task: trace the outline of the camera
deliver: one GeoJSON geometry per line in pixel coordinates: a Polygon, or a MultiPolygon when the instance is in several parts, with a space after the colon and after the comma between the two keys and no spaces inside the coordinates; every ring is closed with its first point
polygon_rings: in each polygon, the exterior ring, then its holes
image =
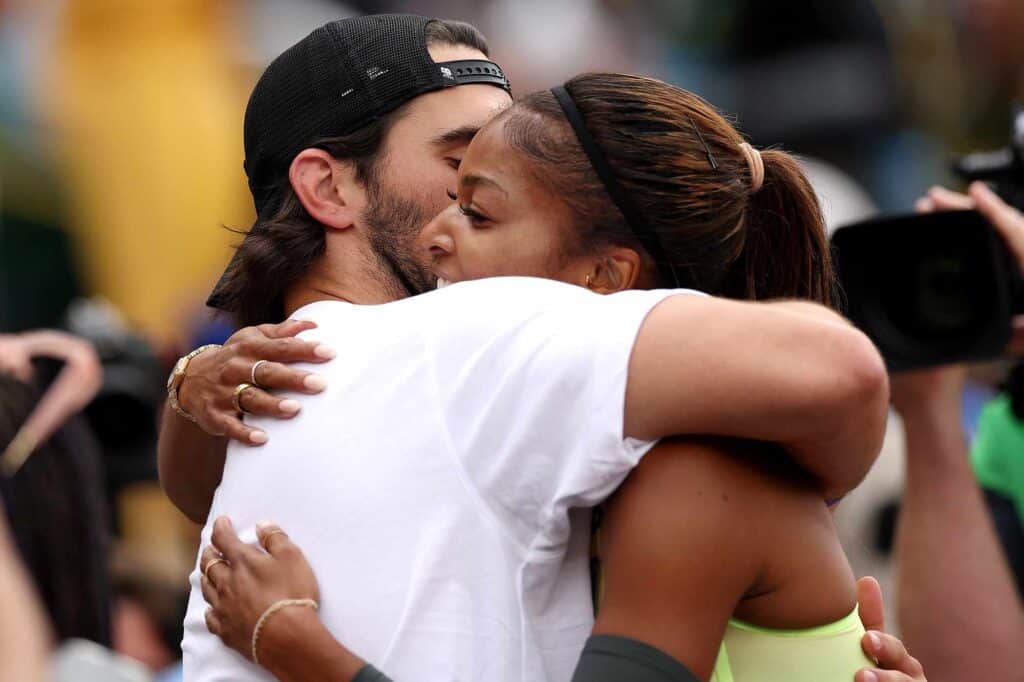
{"type": "MultiPolygon", "coordinates": [[[[846,315],[876,343],[891,372],[999,357],[1010,339],[1012,315],[1024,311],[1024,295],[1018,264],[994,229],[976,211],[956,211],[875,219],[838,228],[832,238],[846,315]]],[[[1005,201],[1024,208],[1024,108],[1015,113],[1010,147],[999,151],[973,153],[955,161],[952,169],[966,182],[981,180],[992,184],[1005,201]]]]}

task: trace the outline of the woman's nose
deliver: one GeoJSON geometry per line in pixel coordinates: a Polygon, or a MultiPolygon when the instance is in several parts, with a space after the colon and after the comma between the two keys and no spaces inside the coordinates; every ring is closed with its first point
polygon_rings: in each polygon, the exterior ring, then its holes
{"type": "Polygon", "coordinates": [[[448,228],[446,219],[447,209],[433,219],[422,231],[419,238],[420,246],[430,257],[435,260],[453,253],[455,249],[455,242],[448,228]]]}

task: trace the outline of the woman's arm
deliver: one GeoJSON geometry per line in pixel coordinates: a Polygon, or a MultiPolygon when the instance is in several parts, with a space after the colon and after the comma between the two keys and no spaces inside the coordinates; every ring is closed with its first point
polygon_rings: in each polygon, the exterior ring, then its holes
{"type": "Polygon", "coordinates": [[[671,296],[653,309],[639,331],[629,366],[624,428],[627,436],[653,438],[675,435],[712,434],[780,443],[798,464],[820,481],[825,497],[839,497],[859,483],[877,457],[884,434],[888,407],[888,384],[884,363],[871,341],[834,312],[807,302],[756,303],[694,296],[671,296]]]}
{"type": "MultiPolygon", "coordinates": [[[[235,533],[228,519],[223,517],[215,521],[212,539],[214,544],[204,550],[200,560],[204,573],[201,580],[203,594],[210,607],[205,615],[208,628],[228,646],[251,661],[254,652],[253,634],[260,617],[277,601],[287,599],[319,599],[319,589],[311,568],[299,549],[278,526],[261,524],[257,526],[257,536],[264,551],[243,543],[235,533]]],[[[321,622],[315,610],[307,606],[290,606],[276,612],[266,620],[255,646],[259,663],[283,682],[352,682],[367,665],[335,639],[321,622]]]]}
{"type": "Polygon", "coordinates": [[[232,439],[251,445],[266,443],[266,433],[245,425],[233,404],[234,390],[241,383],[252,383],[254,365],[263,359],[256,376],[260,388],[247,389],[242,395],[242,405],[249,413],[288,419],[298,413],[298,404],[271,395],[269,390],[288,390],[311,394],[324,390],[322,377],[292,369],[283,363],[308,362],[323,362],[334,356],[327,347],[292,337],[315,326],[313,322],[289,320],[281,324],[244,328],[232,335],[221,348],[205,351],[191,360],[178,391],[179,403],[184,411],[196,419],[195,424],[178,415],[169,405],[165,407],[158,445],[158,462],[161,485],[170,499],[188,517],[199,524],[205,522],[213,497],[222,475],[227,444],[232,439]]]}
{"type": "MultiPolygon", "coordinates": [[[[600,536],[605,593],[593,632],[623,635],[655,646],[688,666],[701,679],[707,679],[715,662],[726,623],[749,588],[756,586],[757,593],[772,591],[773,572],[767,558],[779,550],[780,538],[789,535],[783,516],[802,512],[804,501],[788,502],[784,488],[770,485],[777,472],[763,472],[764,459],[753,459],[750,450],[763,446],[720,439],[678,440],[666,442],[647,455],[607,505],[600,536]]],[[[877,631],[866,633],[861,644],[867,654],[878,662],[878,669],[858,671],[856,682],[867,682],[871,673],[875,682],[925,682],[921,666],[895,637],[877,631]]],[[[883,627],[881,595],[876,582],[866,578],[856,585],[865,629],[877,630],[883,627]]],[[[826,618],[829,610],[845,611],[852,595],[840,594],[830,601],[821,597],[835,580],[824,580],[821,588],[800,589],[804,596],[800,614],[823,610],[813,618],[826,618]]],[[[781,541],[796,543],[791,553],[811,550],[800,543],[807,538],[797,537],[781,541]]],[[[801,600],[799,595],[786,595],[786,609],[801,600]]],[[[817,579],[813,576],[797,579],[804,584],[817,579]]],[[[823,556],[821,573],[826,573],[827,557],[823,556]]]]}

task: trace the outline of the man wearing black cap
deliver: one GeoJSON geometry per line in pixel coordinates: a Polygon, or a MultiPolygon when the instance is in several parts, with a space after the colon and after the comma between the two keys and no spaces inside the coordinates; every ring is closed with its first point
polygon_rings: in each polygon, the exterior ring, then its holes
{"type": "MultiPolygon", "coordinates": [[[[505,278],[474,282],[383,306],[433,285],[410,253],[411,238],[444,201],[467,139],[509,100],[507,81],[471,28],[414,17],[378,16],[328,23],[275,60],[257,85],[246,114],[246,170],[259,215],[211,300],[245,325],[296,314],[318,323],[310,338],[328,340],[353,362],[328,363],[329,388],[291,421],[274,423],[274,438],[266,447],[228,457],[209,518],[229,514],[246,541],[265,515],[287,527],[321,578],[323,623],[398,679],[561,680],[570,678],[592,622],[586,554],[587,517],[569,509],[594,505],[608,495],[660,436],[694,431],[686,406],[694,403],[693,369],[710,361],[677,340],[700,318],[744,330],[760,344],[794,353],[807,373],[829,376],[801,398],[821,416],[834,404],[836,420],[820,419],[792,438],[795,451],[818,452],[826,430],[838,456],[814,462],[823,480],[849,482],[870,460],[885,417],[885,374],[876,352],[864,336],[832,318],[664,291],[633,291],[607,298],[552,281],[505,278]],[[854,396],[863,428],[856,434],[839,427],[854,396]]],[[[202,587],[229,557],[219,557],[195,571],[183,646],[189,679],[240,679],[261,675],[257,668],[220,644],[206,628],[202,587]]],[[[189,357],[185,358],[169,379],[170,405],[161,451],[220,474],[221,460],[202,458],[218,447],[185,422],[192,417],[176,401],[189,357]]],[[[784,379],[749,353],[718,361],[717,372],[781,385],[784,379]]],[[[733,435],[756,438],[770,416],[739,411],[733,435]]],[[[299,605],[284,598],[263,615],[299,605]]],[[[251,646],[256,658],[258,625],[251,646]]]]}

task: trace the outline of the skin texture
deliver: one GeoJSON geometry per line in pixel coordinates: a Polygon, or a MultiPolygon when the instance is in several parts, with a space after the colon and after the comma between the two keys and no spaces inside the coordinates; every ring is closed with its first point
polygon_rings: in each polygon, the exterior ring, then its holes
{"type": "MultiPolygon", "coordinates": [[[[674,641],[664,641],[649,629],[633,633],[639,638],[657,643],[697,670],[711,669],[725,623],[749,591],[760,595],[743,603],[741,614],[765,625],[797,627],[836,620],[851,611],[856,590],[818,489],[807,476],[797,476],[803,483],[776,487],[786,477],[762,478],[730,456],[727,447],[704,443],[663,445],[647,456],[631,481],[626,503],[611,506],[609,522],[614,531],[609,551],[617,579],[609,584],[608,631],[631,632],[628,627],[654,622],[665,625],[692,611],[690,621],[680,621],[674,641]],[[711,601],[697,609],[668,598],[653,601],[673,608],[655,614],[649,599],[629,588],[653,559],[644,549],[663,553],[653,560],[666,567],[663,589],[645,593],[662,597],[681,594],[674,579],[687,571],[682,558],[692,556],[693,546],[730,556],[730,570],[711,575],[689,571],[711,601]],[[711,524],[693,525],[694,509],[673,499],[672,490],[691,490],[694,505],[704,493],[703,484],[711,498],[734,485],[745,505],[725,504],[711,524]],[[763,510],[777,508],[776,498],[790,500],[789,511],[756,545],[749,542],[750,517],[776,518],[763,510]],[[678,543],[665,545],[663,535],[653,539],[642,519],[650,504],[657,507],[664,523],[681,533],[678,543]],[[791,517],[801,517],[807,533],[779,543],[791,517]],[[794,541],[812,542],[821,555],[792,551],[794,541]],[[809,562],[770,560],[769,550],[805,558],[809,562]],[[803,591],[800,599],[790,593],[770,596],[787,583],[803,591]],[[714,529],[742,530],[738,537],[714,529]],[[819,599],[824,591],[835,599],[819,599]],[[694,468],[707,476],[693,476],[694,468]]],[[[791,402],[763,395],[754,409],[764,416],[771,411],[767,403],[782,404],[809,427],[804,445],[808,453],[827,446],[823,434],[835,429],[807,417],[836,386],[835,359],[860,353],[858,333],[832,313],[807,303],[753,304],[712,301],[719,334],[698,345],[664,342],[676,325],[697,325],[709,315],[703,300],[686,297],[653,311],[638,341],[631,369],[627,432],[637,434],[669,433],[671,428],[698,430],[701,417],[725,429],[748,428],[750,433],[766,433],[775,420],[770,416],[749,422],[743,398],[732,413],[721,415],[696,403],[680,411],[677,375],[665,376],[666,365],[690,376],[706,376],[708,366],[717,366],[715,377],[705,377],[709,386],[730,376],[755,376],[782,386],[796,374],[790,366],[769,367],[758,353],[723,361],[720,345],[745,330],[753,307],[764,310],[780,324],[761,323],[770,345],[792,348],[802,337],[816,340],[800,354],[803,360],[823,351],[837,354],[821,361],[829,372],[807,377],[807,384],[789,392],[799,397],[791,402]],[[684,424],[679,414],[699,413],[684,424]],[[833,343],[821,343],[822,333],[831,335],[833,343]],[[661,402],[677,407],[666,412],[661,402]]],[[[562,251],[570,222],[564,208],[533,181],[514,153],[488,128],[472,143],[460,170],[458,205],[445,210],[423,231],[422,242],[431,255],[436,274],[452,280],[481,276],[510,262],[517,270],[581,284],[611,288],[636,281],[638,257],[623,253],[551,258],[551,250],[562,251]]],[[[267,590],[257,589],[250,570],[225,519],[215,524],[214,546],[204,549],[203,566],[223,552],[231,563],[214,563],[203,585],[212,609],[208,617],[211,629],[240,652],[250,645],[251,632],[259,615],[282,594],[309,594],[308,590],[281,591],[290,579],[305,584],[311,574],[303,561],[259,562],[277,566],[281,574],[265,575],[267,590]]],[[[293,637],[297,628],[334,653],[317,656],[321,664],[351,665],[357,658],[337,642],[328,641],[311,615],[296,612],[285,621],[290,627],[266,629],[268,651],[260,660],[276,674],[311,675],[309,668],[281,672],[283,666],[307,666],[308,660],[276,639],[293,637]]],[[[841,391],[881,419],[888,398],[878,387],[862,392],[872,381],[851,375],[841,391]]],[[[746,382],[720,390],[756,397],[746,382]]],[[[877,451],[877,444],[869,440],[853,447],[877,451]]],[[[899,663],[910,667],[905,654],[899,663]]]]}
{"type": "Polygon", "coordinates": [[[4,515],[0,513],[0,600],[4,605],[0,612],[0,682],[42,682],[49,679],[49,633],[45,618],[34,589],[23,567],[17,559],[17,549],[11,541],[4,515]]]}
{"type": "MultiPolygon", "coordinates": [[[[962,365],[907,373],[893,378],[893,404],[903,419],[906,440],[907,472],[906,485],[896,538],[898,595],[898,613],[904,637],[937,682],[971,679],[1017,680],[1024,665],[1024,612],[982,496],[970,467],[965,437],[961,429],[961,395],[966,372],[962,365]]],[[[1024,218],[981,184],[974,184],[968,197],[937,188],[917,203],[920,211],[976,208],[995,226],[1024,268],[1024,218]]],[[[1020,354],[1021,326],[1018,320],[1010,352],[1020,354]]]]}

